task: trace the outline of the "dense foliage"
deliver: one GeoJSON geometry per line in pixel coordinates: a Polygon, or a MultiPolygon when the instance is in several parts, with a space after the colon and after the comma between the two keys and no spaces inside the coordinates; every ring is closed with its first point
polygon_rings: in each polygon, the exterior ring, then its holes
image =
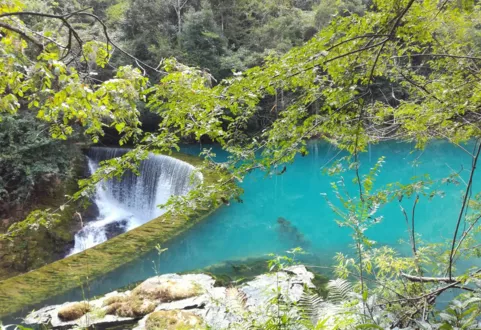
{"type": "Polygon", "coordinates": [[[34,118],[33,114],[29,112],[23,112],[15,115],[4,115],[0,124],[0,143],[2,150],[0,157],[0,214],[12,214],[12,208],[27,209],[29,204],[38,201],[34,199],[49,196],[49,189],[59,189],[58,185],[64,184],[64,179],[70,177],[75,168],[73,164],[76,156],[65,142],[51,138],[47,124],[34,118]]]}
{"type": "Polygon", "coordinates": [[[31,111],[21,111],[13,115],[4,114],[0,123],[0,143],[1,147],[0,163],[0,232],[9,231],[16,234],[9,237],[0,237],[0,279],[8,277],[51,262],[64,255],[66,246],[73,238],[73,232],[78,226],[78,220],[74,215],[73,207],[64,208],[63,216],[56,215],[54,210],[66,201],[66,195],[74,193],[78,188],[76,180],[83,175],[81,153],[75,145],[76,138],[68,142],[52,138],[47,123],[35,118],[31,111]]]}
{"type": "MultiPolygon", "coordinates": [[[[215,185],[202,184],[186,196],[172,198],[167,205],[169,210],[187,216],[197,208],[240,198],[240,189],[234,184],[255,168],[281,175],[279,167],[293,160],[295,155],[306,153],[305,140],[320,137],[349,152],[351,156],[335,163],[329,174],[342,176],[333,186],[336,202],[329,199],[339,224],[352,229],[353,256],[337,255],[336,275],[354,281],[353,294],[321,313],[330,319],[315,320],[312,328],[476,328],[480,309],[479,268],[457,269],[459,260],[473,258],[480,228],[480,196],[473,188],[473,179],[481,149],[479,73],[480,7],[469,1],[401,0],[375,0],[367,12],[361,2],[350,1],[336,2],[344,11],[327,24],[325,4],[304,1],[282,2],[235,1],[209,4],[186,1],[137,1],[106,2],[102,15],[118,15],[105,18],[122,33],[117,36],[128,47],[124,49],[89,9],[49,15],[25,12],[18,1],[3,1],[0,10],[1,51],[0,66],[1,111],[15,113],[24,105],[49,125],[52,138],[67,139],[78,128],[96,143],[108,127],[117,129],[123,143],[131,143],[135,148],[123,156],[106,162],[87,180],[81,182],[81,189],[72,199],[88,197],[99,180],[120,175],[127,169],[135,169],[150,151],[169,151],[185,138],[200,140],[207,138],[220,144],[231,156],[226,164],[206,162],[205,166],[230,169],[215,185]],[[382,172],[382,158],[373,169],[362,168],[357,155],[369,144],[390,138],[415,141],[420,148],[434,138],[447,139],[470,155],[472,162],[455,225],[447,240],[433,245],[419,240],[415,228],[415,206],[435,197],[439,184],[461,182],[459,173],[451,174],[442,182],[434,182],[427,177],[416,178],[408,185],[393,184],[379,188],[374,181],[382,172]],[[403,200],[411,202],[411,212],[405,212],[411,256],[402,256],[392,247],[375,245],[369,238],[367,230],[379,222],[376,212],[382,204],[403,200]],[[140,126],[138,104],[143,102],[161,119],[156,132],[144,132],[140,126]],[[90,41],[74,27],[79,23],[98,23],[101,28],[97,35],[106,42],[90,41]],[[344,194],[342,175],[345,171],[354,171],[359,192],[356,196],[344,194]],[[438,310],[436,300],[453,287],[460,290],[449,308],[438,310]],[[267,109],[272,115],[255,134],[247,129],[251,120],[267,109]],[[241,71],[216,82],[210,72],[222,79],[222,62],[241,71]],[[120,53],[134,66],[115,67],[113,79],[102,69],[121,62],[120,53]],[[241,55],[266,52],[275,49],[261,62],[241,55]],[[160,56],[178,55],[178,59],[166,59],[157,67],[160,56]],[[51,30],[34,28],[57,24],[60,28],[51,30]],[[240,57],[239,67],[229,61],[240,57]],[[474,148],[465,147],[468,141],[474,141],[474,148]],[[46,22],[28,22],[32,17],[46,22]]],[[[281,329],[288,320],[272,319],[269,325],[281,329]]],[[[210,160],[210,151],[202,153],[210,160]]]]}

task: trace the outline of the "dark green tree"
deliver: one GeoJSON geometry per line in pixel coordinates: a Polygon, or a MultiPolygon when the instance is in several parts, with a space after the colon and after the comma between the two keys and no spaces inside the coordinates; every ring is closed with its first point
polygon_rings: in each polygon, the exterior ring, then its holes
{"type": "Polygon", "coordinates": [[[220,57],[226,53],[227,41],[222,34],[221,30],[215,21],[213,11],[208,3],[204,3],[202,9],[199,11],[190,10],[185,16],[184,21],[184,26],[180,36],[181,44],[186,62],[192,65],[196,65],[209,70],[215,77],[219,77],[221,73],[220,66],[220,57]]]}

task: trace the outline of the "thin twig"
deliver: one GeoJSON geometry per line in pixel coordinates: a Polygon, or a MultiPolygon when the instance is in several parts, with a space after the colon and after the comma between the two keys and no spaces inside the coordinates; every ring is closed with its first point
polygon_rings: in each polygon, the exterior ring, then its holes
{"type": "Polygon", "coordinates": [[[414,256],[416,259],[417,254],[416,249],[415,230],[415,211],[417,204],[419,200],[419,195],[416,195],[416,198],[413,205],[412,212],[411,223],[412,227],[411,232],[412,236],[412,240],[414,256]]]}
{"type": "Polygon", "coordinates": [[[477,141],[477,151],[473,160],[470,175],[464,196],[462,205],[460,210],[453,237],[449,261],[448,272],[449,278],[452,279],[452,273],[453,261],[455,253],[458,249],[455,248],[455,246],[459,229],[463,216],[464,211],[467,206],[469,198],[470,192],[472,186],[474,174],[476,169],[477,163],[481,150],[481,145],[480,141],[477,141]]]}

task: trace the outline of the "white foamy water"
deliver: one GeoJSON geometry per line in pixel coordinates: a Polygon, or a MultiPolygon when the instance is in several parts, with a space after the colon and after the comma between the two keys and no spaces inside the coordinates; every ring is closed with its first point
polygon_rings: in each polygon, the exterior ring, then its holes
{"type": "MultiPolygon", "coordinates": [[[[168,156],[150,154],[148,159],[142,162],[139,169],[140,175],[136,175],[130,172],[126,173],[120,180],[114,179],[98,183],[94,201],[99,210],[99,215],[95,220],[85,223],[83,228],[75,235],[75,244],[69,255],[74,254],[106,241],[111,231],[110,237],[115,233],[128,231],[161,215],[165,212],[157,206],[166,202],[173,195],[184,195],[192,188],[191,177],[194,167],[187,163],[168,156]]],[[[111,148],[91,148],[88,153],[88,162],[90,174],[96,171],[101,161],[121,156],[129,149],[111,148]]],[[[201,174],[196,176],[201,180],[201,174]]]]}

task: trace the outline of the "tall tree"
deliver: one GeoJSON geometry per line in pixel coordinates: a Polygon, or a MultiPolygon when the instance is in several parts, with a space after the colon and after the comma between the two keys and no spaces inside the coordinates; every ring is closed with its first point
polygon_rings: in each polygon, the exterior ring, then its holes
{"type": "Polygon", "coordinates": [[[218,77],[220,72],[220,57],[224,54],[227,44],[226,40],[222,34],[221,30],[214,20],[214,15],[210,6],[207,2],[204,2],[201,11],[190,10],[185,16],[185,21],[184,28],[180,36],[181,45],[182,49],[185,53],[184,57],[189,65],[197,65],[203,68],[209,69],[214,76],[218,77]]]}
{"type": "Polygon", "coordinates": [[[188,3],[190,1],[188,0],[170,0],[170,3],[172,7],[173,7],[177,17],[177,21],[178,35],[179,33],[179,36],[182,31],[182,18],[184,9],[188,3]]]}

